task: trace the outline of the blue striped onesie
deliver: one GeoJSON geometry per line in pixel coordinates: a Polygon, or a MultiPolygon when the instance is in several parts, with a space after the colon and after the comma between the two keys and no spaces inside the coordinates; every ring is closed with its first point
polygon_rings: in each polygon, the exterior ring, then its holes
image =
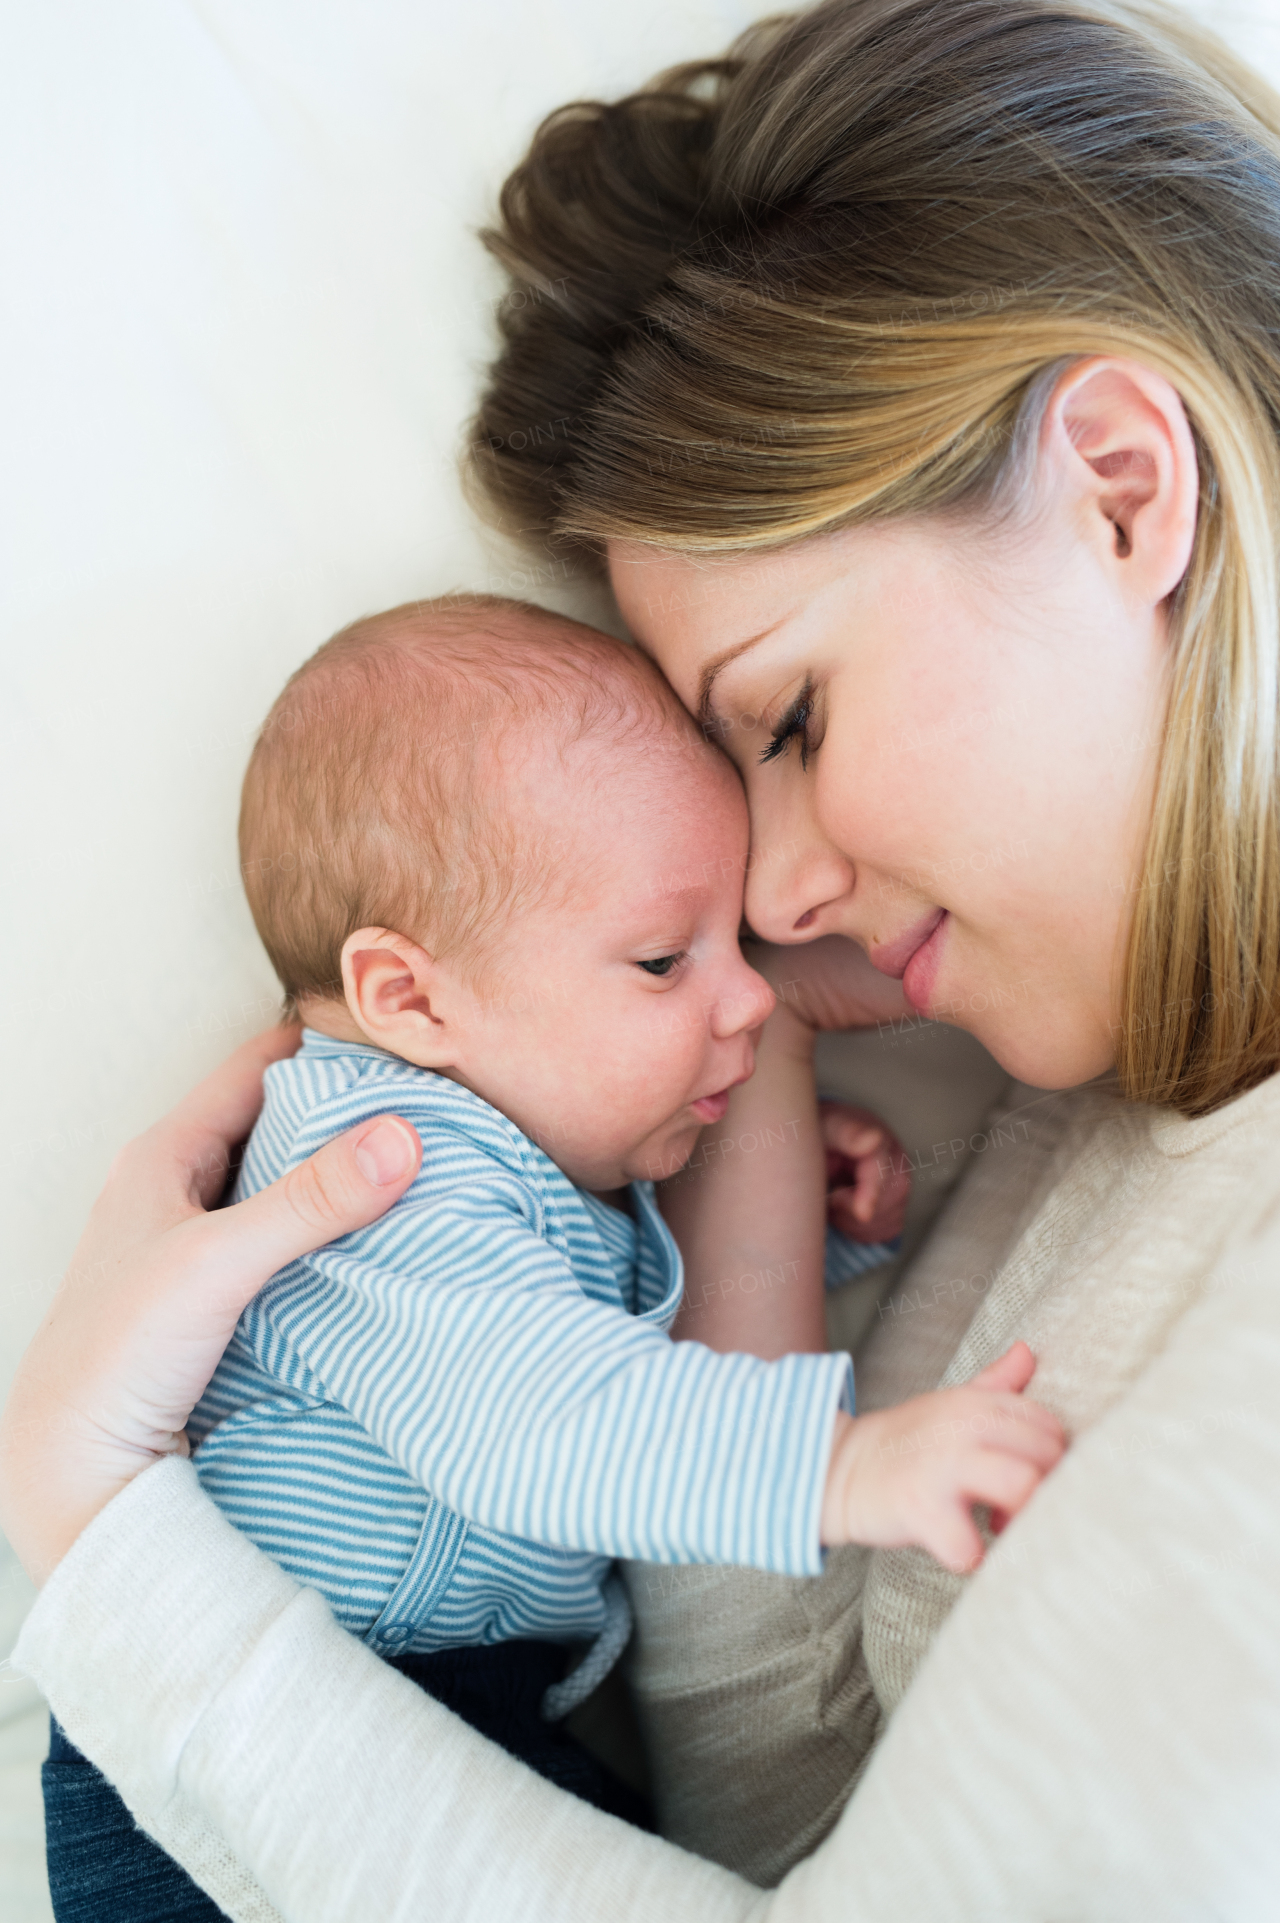
{"type": "Polygon", "coordinates": [[[300,1054],[267,1070],[265,1105],[248,1146],[235,1197],[254,1194],[343,1130],[385,1111],[405,1116],[423,1138],[423,1168],[402,1200],[381,1219],[282,1269],[249,1306],[189,1426],[200,1482],[226,1515],[298,1580],[321,1591],[344,1626],[386,1657],[524,1637],[595,1645],[566,1683],[548,1692],[547,1714],[562,1715],[595,1686],[625,1645],[631,1621],[611,1560],[738,1563],[797,1576],[820,1572],[819,1517],[835,1411],[852,1407],[852,1369],[847,1355],[793,1355],[771,1363],[668,1340],[683,1288],[681,1259],[646,1182],[631,1185],[634,1220],[580,1190],[507,1118],[464,1087],[386,1053],[305,1031],[300,1054]]]}

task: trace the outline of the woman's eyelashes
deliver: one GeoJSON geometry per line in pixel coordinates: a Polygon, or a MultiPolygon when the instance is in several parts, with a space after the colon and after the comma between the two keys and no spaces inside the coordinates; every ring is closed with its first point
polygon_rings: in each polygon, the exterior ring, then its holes
{"type": "Polygon", "coordinates": [[[816,752],[819,742],[812,738],[811,729],[815,706],[812,680],[806,679],[804,686],[773,731],[770,742],[760,751],[759,759],[761,763],[768,763],[785,756],[792,740],[799,738],[801,765],[806,770],[811,754],[816,752]]]}

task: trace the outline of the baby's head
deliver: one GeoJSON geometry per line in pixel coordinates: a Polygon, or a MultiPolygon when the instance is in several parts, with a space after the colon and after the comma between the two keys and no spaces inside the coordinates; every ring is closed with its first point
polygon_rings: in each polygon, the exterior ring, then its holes
{"type": "Polygon", "coordinates": [[[597,1191],[672,1172],[688,1158],[701,1127],[722,1117],[729,1087],[752,1072],[752,1032],[771,1010],[773,993],[742,958],[738,943],[749,830],[739,779],[725,757],[707,742],[655,668],[639,651],[558,615],[490,597],[453,596],[365,619],[334,637],[292,677],[266,720],[245,778],[240,825],[241,861],[253,917],[289,998],[309,1024],[341,1039],[364,1040],[459,1081],[506,1114],[579,1185],[597,1191]]]}

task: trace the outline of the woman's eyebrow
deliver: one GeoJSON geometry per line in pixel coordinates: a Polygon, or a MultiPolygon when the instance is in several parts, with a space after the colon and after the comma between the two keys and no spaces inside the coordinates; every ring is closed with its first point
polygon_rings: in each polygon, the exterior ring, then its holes
{"type": "Polygon", "coordinates": [[[722,652],[705,665],[700,676],[697,719],[704,732],[710,732],[716,723],[711,700],[713,684],[723,668],[776,631],[788,617],[784,615],[764,630],[722,652]]]}

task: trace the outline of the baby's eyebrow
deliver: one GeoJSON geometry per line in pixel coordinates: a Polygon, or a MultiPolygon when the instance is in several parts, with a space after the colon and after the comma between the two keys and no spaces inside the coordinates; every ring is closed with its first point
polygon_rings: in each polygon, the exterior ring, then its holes
{"type": "MultiPolygon", "coordinates": [[[[712,877],[687,868],[672,873],[669,877],[650,877],[647,883],[633,896],[630,904],[638,921],[644,912],[653,910],[660,904],[667,908],[684,902],[692,906],[706,899],[712,877]]],[[[709,869],[719,870],[719,862],[704,864],[709,869]]]]}

